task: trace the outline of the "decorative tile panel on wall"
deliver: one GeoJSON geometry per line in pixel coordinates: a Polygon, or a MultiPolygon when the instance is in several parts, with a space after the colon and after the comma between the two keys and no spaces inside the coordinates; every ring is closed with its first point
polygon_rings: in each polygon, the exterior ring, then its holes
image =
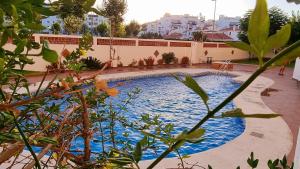
{"type": "Polygon", "coordinates": [[[191,43],[185,42],[170,42],[170,46],[173,47],[191,47],[191,43]]]}
{"type": "Polygon", "coordinates": [[[222,43],[218,44],[218,47],[221,48],[230,48],[232,47],[226,44],[220,44],[222,43]]]}
{"type": "Polygon", "coordinates": [[[51,37],[41,36],[40,38],[40,42],[42,42],[44,40],[48,40],[50,44],[79,44],[79,42],[80,38],[64,37],[51,37]]]}
{"type": "Polygon", "coordinates": [[[106,39],[97,39],[97,45],[110,45],[111,42],[113,44],[111,45],[127,46],[136,46],[136,41],[134,40],[129,40],[113,39],[114,40],[106,39]]]}
{"type": "Polygon", "coordinates": [[[138,42],[138,46],[160,46],[167,47],[168,46],[168,42],[160,41],[151,41],[139,40],[138,42]]]}
{"type": "Polygon", "coordinates": [[[218,46],[218,44],[216,43],[205,43],[204,42],[203,47],[212,48],[217,48],[218,46]]]}

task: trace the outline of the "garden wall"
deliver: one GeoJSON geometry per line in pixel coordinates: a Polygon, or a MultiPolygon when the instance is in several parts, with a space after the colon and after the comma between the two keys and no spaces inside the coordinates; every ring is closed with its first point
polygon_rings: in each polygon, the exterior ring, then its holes
{"type": "MultiPolygon", "coordinates": [[[[124,66],[128,66],[133,60],[138,60],[146,58],[150,56],[155,57],[155,65],[158,60],[162,58],[162,54],[168,52],[174,52],[176,57],[181,61],[182,57],[187,56],[192,60],[192,64],[206,62],[207,57],[213,57],[213,61],[246,59],[249,56],[247,52],[232,48],[222,43],[207,43],[209,42],[202,43],[187,41],[164,40],[140,39],[118,38],[114,38],[111,40],[108,38],[98,37],[94,37],[93,43],[93,47],[94,51],[89,51],[87,56],[92,56],[97,58],[103,62],[110,60],[110,43],[112,43],[115,54],[115,58],[119,57],[124,66]]],[[[65,48],[71,51],[78,47],[80,36],[60,35],[34,34],[33,38],[34,38],[36,42],[40,42],[44,40],[48,40],[50,48],[57,51],[60,54],[63,49],[65,48]]],[[[45,71],[48,63],[44,61],[38,57],[33,57],[35,64],[24,68],[28,70],[39,71],[45,71]]],[[[15,47],[11,42],[7,44],[6,43],[5,48],[14,49],[15,47]]],[[[40,51],[34,51],[34,53],[38,53],[40,51]]]]}

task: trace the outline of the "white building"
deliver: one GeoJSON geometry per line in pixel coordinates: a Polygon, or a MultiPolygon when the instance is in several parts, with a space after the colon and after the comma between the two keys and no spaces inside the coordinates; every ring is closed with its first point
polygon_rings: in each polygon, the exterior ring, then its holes
{"type": "Polygon", "coordinates": [[[108,19],[102,16],[93,14],[87,14],[89,15],[85,15],[85,24],[90,28],[94,28],[101,24],[101,23],[106,22],[107,24],[108,20],[108,19]]]}
{"type": "Polygon", "coordinates": [[[232,26],[231,26],[228,28],[221,29],[220,32],[222,32],[226,35],[232,38],[233,41],[239,41],[238,36],[238,35],[240,31],[239,26],[234,25],[232,26]]]}
{"type": "Polygon", "coordinates": [[[213,30],[214,26],[214,20],[209,20],[205,21],[205,19],[200,13],[200,16],[191,16],[186,14],[184,15],[171,15],[167,13],[157,21],[146,23],[146,29],[143,33],[148,32],[157,33],[161,35],[166,38],[176,38],[181,37],[178,39],[192,39],[192,33],[198,31],[205,31],[203,32],[212,31],[218,31],[230,37],[234,40],[238,40],[237,35],[238,35],[240,22],[241,17],[229,17],[222,15],[220,15],[218,20],[215,23],[215,30],[213,30]]]}
{"type": "MultiPolygon", "coordinates": [[[[85,14],[84,24],[85,24],[91,29],[96,27],[100,24],[104,22],[107,22],[107,18],[105,18],[105,17],[93,14],[87,14],[86,16],[85,14]]],[[[48,33],[48,34],[52,33],[50,29],[51,29],[51,27],[54,23],[58,23],[62,26],[61,27],[63,30],[63,23],[62,19],[58,16],[51,16],[44,19],[42,19],[42,24],[45,28],[45,30],[43,30],[43,33],[48,33]]],[[[64,31],[62,30],[62,34],[64,31]]]]}
{"type": "Polygon", "coordinates": [[[216,22],[216,29],[219,30],[231,27],[232,26],[238,26],[239,28],[240,22],[241,17],[237,16],[238,17],[229,17],[222,15],[220,15],[218,20],[216,22]]]}
{"type": "Polygon", "coordinates": [[[157,33],[163,36],[169,36],[173,34],[182,34],[181,39],[191,39],[192,37],[192,33],[196,31],[201,29],[204,25],[205,18],[200,14],[200,16],[191,16],[187,14],[183,15],[172,15],[168,13],[166,13],[163,17],[156,21],[152,22],[146,23],[146,29],[144,33],[147,32],[157,33]]]}
{"type": "Polygon", "coordinates": [[[51,26],[55,23],[59,23],[61,26],[62,28],[62,20],[57,16],[50,16],[44,19],[42,19],[42,24],[45,28],[43,31],[43,33],[52,33],[50,29],[51,29],[51,26]]]}
{"type": "Polygon", "coordinates": [[[218,22],[217,20],[216,23],[216,27],[218,31],[222,32],[226,35],[232,38],[233,41],[238,41],[238,35],[240,31],[240,21],[241,17],[228,17],[220,14],[218,22]]]}

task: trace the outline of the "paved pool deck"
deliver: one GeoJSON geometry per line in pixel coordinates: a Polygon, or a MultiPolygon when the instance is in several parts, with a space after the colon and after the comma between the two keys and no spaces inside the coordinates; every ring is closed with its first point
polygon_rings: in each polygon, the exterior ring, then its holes
{"type": "MultiPolygon", "coordinates": [[[[274,84],[270,87],[279,91],[270,92],[270,96],[262,96],[263,102],[275,112],[281,114],[283,119],[285,120],[292,132],[293,136],[293,147],[291,152],[289,153],[288,158],[289,162],[294,160],[295,151],[297,140],[297,136],[299,132],[300,122],[300,85],[297,85],[296,81],[292,79],[293,69],[291,68],[286,68],[284,76],[278,76],[279,68],[270,69],[263,73],[263,76],[267,77],[273,80],[274,84]]],[[[251,65],[235,65],[234,70],[239,71],[252,73],[255,69],[255,66],[251,65]]]]}
{"type": "MultiPolygon", "coordinates": [[[[220,169],[235,168],[239,166],[242,168],[247,168],[247,164],[246,161],[252,151],[255,152],[255,156],[259,159],[261,163],[258,169],[263,169],[267,168],[267,161],[270,159],[280,158],[291,151],[293,143],[292,142],[292,133],[285,121],[280,117],[272,119],[259,119],[253,118],[249,119],[245,119],[245,131],[239,136],[233,140],[219,147],[202,152],[190,155],[190,158],[184,160],[190,164],[195,164],[206,167],[209,164],[215,168],[220,169]]],[[[261,92],[273,85],[274,81],[268,78],[260,76],[241,94],[233,100],[236,106],[242,109],[245,114],[270,114],[275,113],[269,107],[265,105],[261,97],[261,92]]],[[[111,80],[120,79],[130,79],[142,77],[149,77],[159,75],[174,73],[184,73],[194,75],[200,75],[210,73],[217,73],[219,72],[210,69],[196,68],[191,69],[179,69],[157,70],[133,72],[126,72],[114,74],[108,74],[100,75],[96,78],[111,80]]],[[[154,168],[159,169],[176,168],[179,161],[177,158],[167,158],[169,159],[164,159],[154,168]]],[[[249,77],[249,73],[239,71],[227,72],[236,76],[235,80],[239,82],[244,82],[249,77]]],[[[151,159],[140,163],[141,168],[146,168],[149,164],[153,162],[151,159]]],[[[202,167],[194,166],[195,169],[202,167]]]]}
{"type": "MultiPolygon", "coordinates": [[[[250,146],[252,151],[262,151],[260,152],[256,152],[257,156],[262,158],[262,162],[273,157],[281,157],[284,153],[289,154],[289,161],[293,160],[297,135],[300,124],[300,89],[292,78],[292,69],[287,68],[284,76],[278,76],[278,68],[277,68],[267,70],[259,80],[258,84],[254,84],[253,88],[242,94],[235,102],[237,106],[242,108],[246,105],[240,102],[244,100],[248,102],[248,107],[244,107],[248,113],[269,113],[274,112],[282,114],[282,118],[278,118],[270,120],[254,119],[247,120],[246,126],[250,126],[250,130],[246,128],[246,130],[242,136],[247,135],[246,139],[240,139],[240,137],[225,145],[220,147],[222,149],[222,153],[217,148],[201,153],[202,155],[193,156],[187,160],[195,161],[204,166],[209,163],[216,168],[228,168],[224,166],[232,166],[229,168],[234,168],[235,164],[243,166],[240,162],[246,164],[246,160],[250,153],[250,146]],[[273,92],[269,92],[270,96],[260,96],[260,94],[264,89],[270,87],[279,91],[273,92]],[[240,161],[236,164],[230,163],[230,161],[240,161]],[[251,124],[255,124],[256,127],[251,128],[251,124]],[[221,166],[220,160],[225,162],[221,166]],[[255,146],[255,143],[259,143],[260,146],[255,146]],[[255,100],[249,100],[249,98],[254,98],[255,100]],[[263,131],[265,125],[267,129],[263,131]],[[212,153],[212,155],[207,155],[207,153],[212,153]],[[241,144],[237,143],[242,140],[241,144]],[[238,152],[244,152],[241,154],[238,152]]],[[[234,70],[242,73],[251,73],[257,68],[252,65],[235,65],[234,70]]],[[[123,73],[128,72],[145,71],[149,72],[147,69],[143,70],[128,68],[124,68],[107,71],[103,74],[110,74],[112,73],[121,75],[123,73]]],[[[170,167],[176,167],[178,162],[168,159],[161,163],[159,167],[165,168],[166,164],[170,167]]],[[[210,65],[197,65],[192,67],[193,69],[204,68],[210,68],[210,65]]],[[[40,81],[41,77],[31,77],[28,79],[32,82],[40,81]]],[[[146,166],[151,161],[145,161],[142,166],[146,166]]],[[[163,68],[156,68],[149,70],[152,72],[163,68]]],[[[84,73],[84,75],[93,73],[92,72],[84,73]]],[[[169,70],[173,68],[168,68],[169,70]]]]}

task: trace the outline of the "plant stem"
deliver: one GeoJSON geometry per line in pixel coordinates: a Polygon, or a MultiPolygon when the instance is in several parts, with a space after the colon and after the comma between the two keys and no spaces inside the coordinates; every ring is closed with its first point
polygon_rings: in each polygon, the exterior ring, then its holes
{"type": "Polygon", "coordinates": [[[91,136],[89,128],[90,127],[89,114],[88,114],[86,101],[84,97],[82,92],[80,92],[79,95],[79,97],[81,101],[83,109],[82,114],[82,125],[83,127],[82,136],[84,139],[84,160],[85,162],[90,161],[90,153],[91,155],[90,142],[91,136]]]}
{"type": "Polygon", "coordinates": [[[14,122],[18,130],[19,131],[22,138],[26,146],[30,152],[33,157],[35,161],[35,166],[39,169],[41,169],[41,167],[38,159],[35,153],[29,143],[24,133],[18,123],[17,119],[16,119],[14,115],[14,122]]]}
{"type": "Polygon", "coordinates": [[[185,168],[183,158],[182,158],[178,149],[175,149],[175,151],[177,154],[181,162],[181,165],[183,169],[185,168]]]}
{"type": "MultiPolygon", "coordinates": [[[[278,60],[282,58],[287,54],[300,46],[300,41],[298,41],[282,51],[275,56],[267,62],[252,74],[237,90],[228,97],[213,110],[207,114],[204,118],[195,125],[188,133],[189,134],[195,131],[196,130],[207,121],[211,118],[220,110],[230,102],[247,88],[251,83],[269,67],[278,60]]],[[[177,147],[184,141],[180,140],[179,140],[161,154],[154,162],[149,165],[147,169],[151,169],[154,167],[164,158],[177,147]]]]}
{"type": "Polygon", "coordinates": [[[49,72],[48,68],[44,75],[41,82],[40,81],[40,85],[39,85],[37,90],[34,96],[36,97],[38,94],[47,76],[49,72]]]}
{"type": "MultiPolygon", "coordinates": [[[[15,86],[11,95],[11,99],[10,97],[9,103],[11,103],[12,100],[14,95],[15,94],[20,82],[21,78],[21,76],[19,75],[16,81],[16,82],[15,86]]],[[[20,70],[23,71],[24,67],[24,65],[20,65],[21,70],[20,68],[20,70]]]]}
{"type": "Polygon", "coordinates": [[[110,130],[111,140],[114,148],[116,148],[115,139],[115,130],[114,132],[115,124],[115,112],[114,112],[112,107],[112,103],[110,100],[110,111],[109,109],[110,113],[111,122],[110,125],[110,130]]]}

